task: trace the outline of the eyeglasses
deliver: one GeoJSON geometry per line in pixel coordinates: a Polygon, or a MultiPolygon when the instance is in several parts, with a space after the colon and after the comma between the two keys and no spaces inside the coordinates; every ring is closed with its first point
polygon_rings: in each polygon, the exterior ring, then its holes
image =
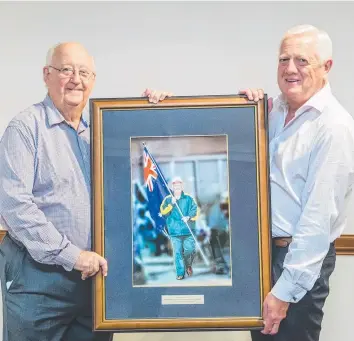
{"type": "MultiPolygon", "coordinates": [[[[74,75],[75,71],[75,69],[71,67],[57,68],[53,66],[49,65],[48,67],[52,68],[58,71],[61,77],[64,78],[70,78],[74,75]]],[[[81,69],[77,72],[79,72],[79,75],[82,80],[86,81],[90,80],[92,76],[96,76],[95,73],[89,70],[85,69],[81,69]]]]}

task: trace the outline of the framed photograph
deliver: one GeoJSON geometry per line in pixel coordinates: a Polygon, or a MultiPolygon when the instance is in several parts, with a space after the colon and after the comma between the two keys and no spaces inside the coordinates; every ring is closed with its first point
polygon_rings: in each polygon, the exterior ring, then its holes
{"type": "Polygon", "coordinates": [[[93,250],[107,259],[109,268],[107,278],[100,274],[94,278],[94,330],[108,330],[116,332],[145,331],[236,330],[262,328],[262,303],[271,286],[270,233],[270,201],[268,171],[267,110],[266,99],[256,103],[240,95],[214,96],[172,97],[153,105],[146,98],[90,99],[91,119],[93,250]]]}

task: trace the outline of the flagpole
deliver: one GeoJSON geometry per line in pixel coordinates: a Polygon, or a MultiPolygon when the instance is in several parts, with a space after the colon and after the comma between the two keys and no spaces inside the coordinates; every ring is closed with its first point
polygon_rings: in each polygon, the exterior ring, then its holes
{"type": "MultiPolygon", "coordinates": [[[[199,244],[192,231],[187,222],[182,219],[188,228],[196,244],[203,259],[207,266],[211,265],[209,261],[203,252],[200,245],[199,244]]],[[[158,166],[155,162],[154,158],[152,158],[152,157],[145,143],[145,142],[142,143],[146,150],[147,150],[150,157],[150,158],[155,165],[157,169],[157,170],[160,174],[163,181],[171,196],[174,197],[169,187],[164,178],[160,172],[160,170],[158,166]]],[[[176,199],[176,206],[178,210],[182,217],[183,219],[184,217],[184,215],[181,210],[176,199]]]]}

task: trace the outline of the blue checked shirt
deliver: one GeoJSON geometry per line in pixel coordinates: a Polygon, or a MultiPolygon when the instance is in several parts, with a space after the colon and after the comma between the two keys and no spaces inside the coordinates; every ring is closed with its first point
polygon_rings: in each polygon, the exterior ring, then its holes
{"type": "Polygon", "coordinates": [[[35,261],[42,263],[63,266],[66,271],[72,270],[81,250],[91,250],[90,201],[90,135],[88,123],[82,118],[77,131],[68,124],[55,106],[48,95],[43,101],[30,107],[11,120],[2,138],[0,145],[0,215],[2,219],[1,223],[15,241],[26,248],[35,261]]]}

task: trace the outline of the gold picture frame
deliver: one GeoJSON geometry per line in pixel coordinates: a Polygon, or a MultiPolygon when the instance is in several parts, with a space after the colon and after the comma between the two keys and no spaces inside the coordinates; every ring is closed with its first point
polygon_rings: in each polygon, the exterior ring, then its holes
{"type": "MultiPolygon", "coordinates": [[[[105,278],[101,275],[97,275],[94,280],[94,330],[109,330],[117,332],[137,331],[196,330],[234,330],[262,328],[262,302],[271,288],[270,231],[270,212],[269,191],[266,98],[257,103],[247,100],[244,96],[232,95],[230,96],[209,96],[175,97],[169,98],[157,104],[151,104],[145,98],[95,99],[90,100],[91,120],[92,175],[93,243],[94,251],[107,258],[111,275],[105,278]],[[131,190],[125,185],[131,181],[127,168],[131,167],[129,146],[132,136],[161,136],[155,130],[150,133],[147,127],[150,123],[148,119],[159,123],[162,132],[170,131],[166,136],[183,135],[207,135],[213,133],[213,125],[218,126],[214,133],[226,132],[229,141],[234,138],[233,142],[228,146],[232,153],[232,165],[229,171],[233,185],[237,179],[232,175],[238,167],[235,159],[236,137],[243,134],[247,135],[254,152],[254,182],[248,191],[256,190],[250,196],[256,198],[257,206],[255,210],[257,226],[253,226],[253,245],[244,245],[245,252],[258,253],[256,269],[248,270],[249,264],[245,264],[243,270],[250,280],[247,286],[253,286],[260,295],[253,297],[244,286],[246,296],[242,296],[235,281],[229,289],[221,288],[182,288],[133,288],[130,276],[119,276],[119,270],[131,268],[131,255],[125,249],[128,239],[132,212],[123,201],[119,202],[118,191],[121,196],[127,197],[131,196],[131,190]],[[191,296],[199,291],[206,290],[204,294],[206,304],[200,309],[197,304],[164,306],[161,302],[161,296],[167,292],[171,297],[175,289],[176,295],[191,296]],[[235,309],[235,315],[223,316],[222,306],[230,313],[233,302],[231,298],[218,306],[215,300],[220,297],[218,291],[228,290],[230,297],[239,295],[244,311],[247,305],[255,304],[257,313],[238,315],[235,309]],[[123,224],[113,224],[115,213],[109,214],[123,204],[124,209],[120,210],[120,215],[126,215],[123,224]],[[161,316],[147,314],[141,319],[141,311],[154,304],[158,306],[154,311],[159,311],[161,316]],[[182,305],[187,315],[182,317],[177,312],[182,305]],[[120,169],[112,176],[112,162],[120,169]],[[135,317],[122,313],[122,305],[135,317]],[[198,120],[203,116],[203,128],[199,127],[198,120]],[[215,309],[215,317],[207,310],[211,308],[215,309]],[[149,301],[148,293],[157,298],[149,301]],[[117,245],[113,248],[112,241],[115,237],[117,245]],[[124,226],[121,230],[117,230],[115,226],[124,226]],[[199,317],[193,312],[199,310],[199,317]],[[115,253],[120,254],[120,261],[115,253]]],[[[237,194],[230,189],[231,225],[238,220],[232,214],[232,202],[238,202],[242,207],[242,201],[248,198],[236,198],[237,194]]],[[[238,250],[232,257],[233,266],[240,266],[238,250]]],[[[244,227],[245,233],[234,237],[230,237],[234,243],[239,238],[246,238],[248,227],[244,227]]],[[[117,216],[118,220],[124,218],[117,216]]]]}

